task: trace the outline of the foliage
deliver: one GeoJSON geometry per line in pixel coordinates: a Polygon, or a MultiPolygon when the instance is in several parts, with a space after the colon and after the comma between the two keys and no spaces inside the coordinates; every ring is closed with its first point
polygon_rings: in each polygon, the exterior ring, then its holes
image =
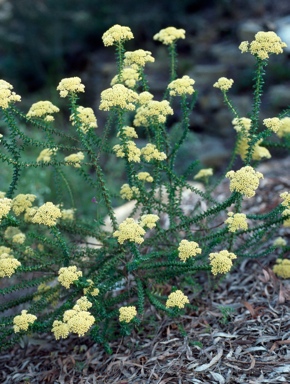
{"type": "MultiPolygon", "coordinates": [[[[152,62],[151,53],[139,50],[132,67],[133,81],[124,76],[124,59],[132,56],[125,53],[125,41],[134,37],[129,28],[117,25],[106,31],[104,43],[115,46],[118,72],[111,87],[101,93],[100,109],[108,112],[108,119],[101,137],[97,135],[97,121],[92,110],[81,106],[79,100],[85,88],[78,77],[64,78],[57,87],[61,97],[68,99],[71,127],[68,133],[52,121],[59,109],[48,102],[35,103],[26,115],[15,106],[20,99],[9,83],[0,79],[0,106],[5,129],[1,142],[0,159],[11,168],[11,179],[0,195],[0,229],[2,234],[0,247],[1,305],[1,330],[0,343],[3,348],[13,345],[27,332],[53,332],[57,339],[69,337],[70,332],[81,336],[88,334],[110,353],[109,341],[115,336],[131,334],[133,327],[139,327],[144,313],[151,305],[170,316],[178,316],[190,302],[190,288],[186,296],[181,289],[204,271],[220,276],[230,271],[236,259],[264,257],[274,251],[278,245],[264,246],[266,237],[276,236],[281,225],[289,225],[290,196],[286,191],[281,195],[282,203],[265,214],[247,215],[242,213],[243,199],[252,198],[259,190],[259,183],[263,175],[255,170],[259,160],[269,156],[265,146],[271,147],[271,136],[276,132],[280,141],[275,140],[275,147],[289,148],[287,125],[289,110],[284,111],[278,118],[266,119],[261,127],[259,114],[268,57],[261,58],[261,52],[278,53],[279,40],[274,36],[275,50],[263,45],[265,35],[259,33],[259,45],[252,45],[257,64],[254,75],[253,107],[247,118],[241,117],[228,96],[233,79],[219,78],[213,86],[221,90],[225,102],[233,113],[236,142],[232,156],[224,174],[217,181],[211,182],[212,169],[201,171],[195,156],[181,175],[176,172],[176,162],[180,151],[189,134],[189,116],[195,104],[197,93],[193,86],[195,81],[187,76],[176,78],[176,40],[185,37],[185,31],[172,28],[163,29],[157,36],[168,47],[170,63],[170,79],[162,101],[153,100],[144,69],[147,57],[152,62]],[[108,178],[100,164],[111,159],[123,162],[127,180],[120,190],[121,197],[132,202],[130,215],[119,222],[112,203],[113,193],[108,187],[108,178]],[[40,176],[43,167],[50,171],[54,181],[54,190],[48,202],[34,189],[22,191],[21,179],[40,176]],[[79,176],[73,178],[94,196],[95,218],[86,217],[78,206],[79,198],[74,192],[70,182],[72,172],[79,176]],[[171,135],[167,126],[167,117],[173,114],[174,97],[179,99],[182,113],[178,131],[171,135]],[[214,190],[225,178],[230,179],[227,197],[222,201],[214,199],[214,190]],[[182,201],[184,191],[188,191],[196,198],[189,210],[185,210],[182,201]],[[236,171],[232,168],[240,155],[244,165],[236,171]],[[137,141],[139,131],[148,136],[146,144],[137,141]],[[113,131],[118,144],[108,141],[113,131]],[[195,176],[206,184],[189,182],[195,176]],[[32,127],[38,131],[37,136],[29,132],[32,127]]],[[[282,252],[289,252],[289,247],[280,241],[282,252]]],[[[225,322],[230,314],[221,309],[225,322]]],[[[247,51],[248,45],[242,44],[242,50],[247,51]]]]}

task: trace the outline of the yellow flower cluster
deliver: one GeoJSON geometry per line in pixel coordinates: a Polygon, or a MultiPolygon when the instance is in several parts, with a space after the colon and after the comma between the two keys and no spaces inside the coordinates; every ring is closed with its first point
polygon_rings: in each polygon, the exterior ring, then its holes
{"type": "MultiPolygon", "coordinates": [[[[242,117],[244,118],[236,118],[232,121],[234,128],[237,132],[241,132],[243,136],[240,139],[238,143],[237,153],[240,155],[243,160],[245,160],[248,151],[249,145],[249,132],[251,125],[251,119],[242,117]]],[[[260,160],[263,158],[271,158],[271,155],[267,148],[263,147],[259,145],[263,140],[264,139],[260,139],[254,146],[252,155],[252,159],[255,160],[260,160]]]]}
{"type": "MultiPolygon", "coordinates": [[[[287,208],[282,212],[282,216],[286,216],[290,215],[290,193],[288,192],[284,192],[280,194],[280,196],[282,199],[283,200],[281,204],[283,206],[287,208]]],[[[283,220],[283,225],[286,227],[290,227],[290,218],[283,220]]]]}
{"type": "Polygon", "coordinates": [[[0,249],[0,277],[6,277],[6,276],[10,278],[15,272],[15,270],[22,264],[16,259],[15,259],[11,253],[11,249],[7,247],[1,246],[0,249]]]}
{"type": "Polygon", "coordinates": [[[276,117],[272,118],[265,119],[264,118],[263,123],[267,128],[276,133],[279,131],[281,123],[280,119],[276,117]]]}
{"type": "Polygon", "coordinates": [[[173,81],[168,85],[169,92],[171,96],[175,96],[192,95],[194,91],[193,84],[196,82],[188,76],[186,75],[181,78],[173,81]]]}
{"type": "Polygon", "coordinates": [[[147,227],[151,229],[154,227],[156,227],[156,223],[159,219],[159,217],[157,215],[153,214],[146,214],[141,216],[141,220],[140,223],[141,227],[147,227]]]}
{"type": "Polygon", "coordinates": [[[186,262],[186,260],[197,255],[197,254],[201,254],[202,251],[200,247],[199,248],[199,244],[193,241],[189,241],[184,239],[180,242],[178,249],[179,252],[178,257],[184,262],[186,262]]]}
{"type": "Polygon", "coordinates": [[[81,92],[84,92],[85,86],[81,83],[81,79],[78,77],[73,77],[69,78],[65,78],[61,80],[57,88],[58,91],[60,91],[60,97],[67,97],[68,94],[73,94],[81,92]]]}
{"type": "Polygon", "coordinates": [[[152,53],[150,51],[146,51],[142,49],[137,49],[139,50],[125,52],[124,57],[125,55],[124,61],[124,65],[126,66],[130,66],[138,71],[140,67],[144,67],[147,62],[153,62],[156,60],[152,57],[152,53]]]}
{"type": "Polygon", "coordinates": [[[4,238],[7,239],[11,239],[17,234],[21,233],[21,231],[16,227],[8,226],[5,231],[4,234],[4,238]]]}
{"type": "Polygon", "coordinates": [[[132,218],[128,218],[119,225],[119,229],[113,233],[113,237],[118,237],[118,243],[123,244],[126,240],[140,244],[144,241],[143,237],[141,237],[145,235],[145,230],[132,218]]]}
{"type": "Polygon", "coordinates": [[[243,117],[241,118],[235,118],[232,120],[232,124],[233,124],[235,130],[238,132],[244,131],[244,132],[248,133],[251,127],[251,119],[243,117]]]}
{"type": "Polygon", "coordinates": [[[153,177],[147,172],[140,172],[137,174],[137,178],[141,181],[153,182],[153,177]]]}
{"type": "Polygon", "coordinates": [[[0,82],[0,108],[6,109],[8,108],[10,103],[18,101],[21,101],[21,97],[14,92],[10,91],[13,89],[13,86],[9,83],[1,79],[0,82]]]}
{"type": "MultiPolygon", "coordinates": [[[[129,141],[126,143],[128,154],[128,161],[131,162],[140,162],[141,150],[136,146],[135,142],[131,141],[129,141]]],[[[115,152],[117,157],[121,157],[121,158],[125,157],[125,152],[123,146],[118,144],[112,148],[114,152],[115,152]]]]}
{"type": "Polygon", "coordinates": [[[135,198],[139,196],[140,194],[140,192],[138,188],[134,186],[132,187],[129,186],[129,184],[123,184],[120,191],[120,195],[122,199],[126,199],[130,201],[131,200],[135,197],[135,198]]]}
{"type": "Polygon", "coordinates": [[[36,198],[36,196],[32,194],[19,194],[13,199],[12,204],[12,209],[16,216],[17,216],[24,212],[32,206],[32,204],[36,198]]]}
{"type": "Polygon", "coordinates": [[[212,270],[211,270],[213,275],[217,275],[219,273],[227,273],[231,269],[233,264],[232,260],[237,258],[237,256],[233,253],[229,252],[226,250],[222,250],[222,251],[214,253],[210,253],[209,258],[211,260],[210,263],[212,270]]]}
{"type": "Polygon", "coordinates": [[[49,149],[51,148],[47,148],[43,150],[42,150],[37,158],[36,162],[42,162],[46,163],[51,161],[51,156],[52,156],[56,153],[57,149],[58,148],[49,149]]]}
{"type": "MultiPolygon", "coordinates": [[[[77,115],[82,125],[81,125],[80,129],[85,133],[87,133],[90,129],[95,128],[97,128],[97,120],[94,113],[93,109],[88,107],[87,108],[80,106],[78,107],[77,108],[77,115]]],[[[74,126],[76,124],[74,115],[70,115],[70,121],[72,121],[72,125],[74,126]]]]}
{"type": "Polygon", "coordinates": [[[277,132],[277,136],[281,138],[282,137],[290,134],[290,117],[285,117],[281,119],[280,122],[279,130],[277,132]]]}
{"type": "Polygon", "coordinates": [[[169,295],[167,300],[166,303],[166,307],[168,308],[173,307],[177,307],[181,309],[184,308],[185,304],[188,303],[189,303],[188,297],[186,295],[185,296],[181,290],[176,290],[178,291],[173,292],[169,295]]]}
{"type": "Polygon", "coordinates": [[[90,294],[92,296],[97,296],[99,294],[99,290],[98,288],[94,288],[94,282],[90,279],[89,279],[86,281],[90,284],[89,287],[83,289],[84,296],[85,295],[90,294]]]}
{"type": "Polygon", "coordinates": [[[185,39],[185,30],[183,29],[177,29],[174,27],[167,27],[167,28],[160,30],[159,33],[155,34],[153,38],[153,39],[161,42],[166,45],[170,45],[176,41],[178,39],[185,39]]]}
{"type": "MultiPolygon", "coordinates": [[[[126,137],[133,138],[138,138],[138,136],[134,127],[127,126],[123,126],[121,130],[122,130],[122,135],[123,133],[126,137]]],[[[118,132],[117,137],[119,137],[120,136],[120,132],[118,132]]]]}
{"type": "Polygon", "coordinates": [[[17,234],[12,237],[12,241],[13,243],[22,244],[24,243],[26,238],[25,234],[21,233],[19,233],[17,234]]]}
{"type": "Polygon", "coordinates": [[[278,54],[283,53],[283,48],[287,46],[275,32],[271,31],[266,32],[260,31],[255,35],[255,39],[249,45],[249,41],[244,41],[240,44],[239,48],[242,53],[249,52],[253,55],[263,60],[268,59],[270,54],[278,54]]]}
{"type": "Polygon", "coordinates": [[[141,105],[149,104],[148,103],[149,101],[153,99],[154,96],[149,92],[147,91],[143,91],[145,92],[141,92],[139,95],[138,103],[141,105]]]}
{"type": "Polygon", "coordinates": [[[49,101],[40,101],[33,104],[32,105],[29,110],[26,116],[30,118],[31,117],[40,117],[40,118],[44,117],[44,120],[48,122],[54,120],[54,118],[51,114],[59,112],[59,108],[55,106],[49,101]]]}
{"type": "Polygon", "coordinates": [[[70,332],[76,334],[80,337],[85,335],[85,334],[91,327],[95,323],[95,318],[87,311],[92,305],[85,296],[76,301],[76,305],[70,310],[65,311],[63,317],[63,321],[55,320],[53,324],[52,331],[54,333],[56,340],[62,338],[66,338],[70,332]]]}
{"type": "Polygon", "coordinates": [[[80,168],[81,166],[81,162],[84,158],[84,154],[81,152],[77,152],[79,153],[72,154],[64,158],[64,160],[67,164],[68,163],[67,165],[72,165],[76,168],[80,168]],[[70,163],[72,163],[72,164],[68,164],[70,163]]]}
{"type": "Polygon", "coordinates": [[[111,46],[117,43],[117,44],[126,40],[129,40],[134,38],[130,28],[125,26],[121,26],[117,24],[116,24],[103,34],[102,39],[105,46],[111,46]]]}
{"type": "Polygon", "coordinates": [[[220,77],[216,83],[214,83],[213,87],[215,87],[221,90],[222,91],[226,92],[231,88],[234,81],[232,79],[224,78],[226,77],[220,77]]]}
{"type": "Polygon", "coordinates": [[[246,166],[235,172],[236,171],[231,171],[227,172],[226,177],[230,179],[230,188],[231,192],[235,191],[240,193],[244,195],[249,198],[254,196],[255,192],[259,185],[259,179],[263,178],[262,173],[256,171],[250,166],[246,166]]]}
{"type": "Polygon", "coordinates": [[[205,169],[201,169],[194,177],[194,179],[209,179],[207,178],[213,175],[213,170],[212,168],[209,168],[205,169]]]}
{"type": "Polygon", "coordinates": [[[119,320],[120,322],[124,322],[128,323],[135,318],[137,314],[136,307],[134,306],[125,306],[127,307],[123,307],[119,308],[119,320]]]}
{"type": "Polygon", "coordinates": [[[117,84],[110,88],[109,88],[101,92],[101,103],[98,109],[108,111],[115,107],[118,107],[127,110],[134,111],[135,107],[134,103],[138,102],[138,94],[132,90],[127,88],[121,84],[117,84]]]}
{"type": "Polygon", "coordinates": [[[22,330],[27,331],[29,326],[30,325],[34,323],[37,318],[35,315],[29,314],[27,310],[22,310],[20,315],[15,316],[13,320],[14,326],[14,332],[17,333],[21,331],[22,330]]]}
{"type": "Polygon", "coordinates": [[[276,275],[285,279],[289,279],[290,277],[290,260],[288,259],[278,259],[277,258],[276,263],[273,268],[273,271],[276,275]]]}
{"type": "Polygon", "coordinates": [[[47,202],[38,208],[35,213],[31,221],[34,223],[38,224],[42,224],[48,226],[55,226],[57,222],[57,219],[61,217],[61,213],[60,209],[51,202],[47,202]]]}
{"type": "Polygon", "coordinates": [[[74,220],[75,209],[65,209],[61,210],[61,218],[64,220],[74,220]]]}
{"type": "Polygon", "coordinates": [[[1,219],[6,216],[9,212],[12,206],[12,200],[4,197],[0,199],[0,221],[1,223],[1,219]]]}
{"type": "Polygon", "coordinates": [[[77,271],[77,267],[75,266],[71,266],[69,267],[63,267],[59,269],[58,274],[59,274],[58,279],[61,285],[68,289],[69,289],[71,284],[75,281],[79,279],[79,277],[82,277],[82,273],[81,271],[77,271]]]}
{"type": "Polygon", "coordinates": [[[273,246],[278,247],[282,247],[287,245],[287,244],[286,240],[281,237],[278,237],[278,239],[277,237],[273,243],[273,246]]]}
{"type": "Polygon", "coordinates": [[[169,102],[167,100],[159,101],[151,100],[146,104],[142,105],[137,109],[135,117],[133,123],[136,127],[143,126],[145,127],[150,125],[152,123],[165,123],[166,119],[168,115],[173,115],[173,110],[170,106],[169,102]]]}
{"type": "Polygon", "coordinates": [[[158,151],[158,150],[154,144],[148,143],[146,146],[141,149],[141,153],[144,158],[147,162],[151,162],[149,161],[154,160],[162,161],[166,159],[167,157],[165,153],[163,152],[158,151]]]}
{"type": "Polygon", "coordinates": [[[248,226],[246,219],[246,215],[241,213],[237,213],[235,214],[232,212],[228,212],[228,214],[229,218],[224,222],[227,224],[228,224],[229,230],[231,232],[235,232],[240,229],[243,230],[247,230],[248,226]]]}
{"type": "Polygon", "coordinates": [[[134,88],[135,87],[137,82],[140,80],[140,76],[137,70],[131,67],[127,67],[129,68],[124,68],[121,72],[120,76],[116,75],[112,80],[110,84],[112,86],[116,84],[118,84],[123,83],[126,87],[130,88],[134,88]]]}

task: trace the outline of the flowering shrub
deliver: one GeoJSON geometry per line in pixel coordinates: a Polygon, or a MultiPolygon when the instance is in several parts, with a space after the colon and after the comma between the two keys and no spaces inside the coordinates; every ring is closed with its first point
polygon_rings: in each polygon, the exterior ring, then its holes
{"type": "MultiPolygon", "coordinates": [[[[85,87],[79,77],[64,78],[57,87],[61,98],[66,98],[70,112],[70,133],[54,127],[54,117],[60,110],[49,101],[40,101],[33,104],[26,114],[14,104],[22,99],[12,90],[14,86],[0,79],[0,103],[1,115],[7,128],[1,139],[0,159],[12,168],[11,182],[0,193],[0,276],[3,281],[0,292],[4,298],[0,303],[1,321],[0,345],[6,347],[15,343],[27,332],[52,332],[56,339],[67,338],[72,332],[80,337],[87,335],[110,351],[108,342],[114,335],[127,334],[141,321],[145,310],[151,305],[171,316],[177,316],[192,303],[190,289],[186,289],[182,279],[188,276],[193,277],[202,271],[210,271],[215,278],[231,271],[236,260],[263,257],[278,249],[289,251],[286,241],[277,235],[281,226],[290,226],[290,192],[284,191],[280,196],[280,203],[266,214],[243,214],[243,199],[250,199],[258,193],[262,174],[255,169],[258,160],[271,157],[271,142],[265,140],[276,134],[275,147],[289,148],[290,116],[290,108],[277,115],[260,122],[259,115],[266,66],[271,54],[281,54],[285,45],[274,32],[259,32],[252,43],[244,42],[239,46],[243,54],[248,52],[256,58],[257,65],[254,75],[253,107],[246,118],[240,115],[228,96],[235,80],[222,77],[213,84],[233,114],[233,132],[237,139],[232,156],[222,178],[228,185],[228,195],[223,201],[215,200],[213,192],[217,185],[212,168],[198,169],[198,160],[193,157],[192,162],[182,175],[175,170],[175,161],[189,131],[189,117],[196,100],[195,80],[186,75],[178,78],[176,72],[176,40],[185,38],[185,30],[172,27],[161,30],[153,38],[167,46],[170,60],[170,78],[162,100],[154,100],[146,76],[146,66],[155,62],[152,53],[141,49],[125,52],[125,42],[134,38],[130,29],[116,24],[103,35],[104,46],[113,46],[116,50],[118,72],[107,89],[102,92],[99,108],[109,116],[102,134],[98,134],[98,122],[93,109],[78,104],[85,87]],[[102,169],[100,160],[109,156],[125,164],[126,180],[119,190],[120,197],[130,202],[132,211],[119,222],[112,204],[112,195],[107,186],[107,178],[102,169]],[[78,213],[77,200],[65,175],[73,172],[78,174],[84,187],[92,190],[92,195],[100,196],[101,206],[96,204],[96,209],[105,208],[110,225],[105,226],[101,219],[90,223],[78,213]],[[49,201],[40,201],[40,196],[18,190],[19,182],[29,167],[38,171],[42,166],[55,175],[55,197],[49,201]],[[180,139],[172,141],[168,118],[175,113],[173,108],[175,97],[181,103],[180,139]],[[182,193],[186,188],[198,197],[199,202],[186,212],[182,205],[182,193]],[[43,135],[41,141],[20,130],[24,123],[34,127],[43,135]],[[36,147],[39,155],[32,161],[23,161],[23,153],[32,146],[36,147]],[[163,283],[172,284],[172,291],[165,296],[158,293],[155,288],[163,283]],[[140,130],[147,133],[147,142],[140,145],[138,138],[140,130]],[[264,238],[276,237],[271,246],[264,247],[264,238]],[[118,144],[112,145],[109,139],[111,132],[117,137],[118,144]],[[193,183],[193,179],[203,181],[204,189],[193,183]],[[70,206],[63,198],[65,190],[71,201],[70,206]],[[243,164],[237,168],[234,163],[239,156],[243,164]],[[17,298],[11,296],[11,292],[19,292],[17,298]],[[89,238],[96,239],[92,247],[89,238]]],[[[283,259],[281,253],[273,272],[284,278],[289,278],[289,260],[283,259]]]]}

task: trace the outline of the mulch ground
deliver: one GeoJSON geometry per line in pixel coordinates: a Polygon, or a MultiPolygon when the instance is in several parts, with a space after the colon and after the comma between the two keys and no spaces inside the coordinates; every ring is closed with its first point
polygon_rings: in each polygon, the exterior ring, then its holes
{"type": "MultiPolygon", "coordinates": [[[[0,382],[4,384],[15,383],[76,383],[157,384],[214,383],[218,384],[290,383],[290,282],[278,280],[271,269],[278,255],[272,254],[262,260],[245,260],[239,265],[216,286],[204,276],[200,276],[199,287],[189,287],[189,298],[193,307],[177,320],[163,317],[151,308],[145,313],[143,328],[129,336],[110,344],[114,354],[108,355],[101,346],[93,344],[89,339],[73,337],[62,341],[55,341],[52,335],[27,337],[21,344],[0,355],[0,382]]],[[[263,171],[266,176],[261,184],[259,193],[247,208],[251,212],[260,211],[276,201],[280,192],[289,189],[290,185],[285,175],[290,163],[289,159],[270,162],[264,165],[263,171]],[[273,170],[277,171],[273,177],[273,170]]],[[[281,235],[290,237],[290,228],[281,228],[281,235]]]]}

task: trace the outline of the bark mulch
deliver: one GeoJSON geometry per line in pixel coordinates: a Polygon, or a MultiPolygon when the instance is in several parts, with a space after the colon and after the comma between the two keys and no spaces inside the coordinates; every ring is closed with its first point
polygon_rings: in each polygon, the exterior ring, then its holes
{"type": "MultiPolygon", "coordinates": [[[[40,338],[35,335],[26,338],[21,344],[0,355],[0,380],[1,384],[18,383],[72,383],[83,384],[87,383],[146,384],[202,383],[219,384],[290,383],[290,281],[277,279],[271,269],[278,255],[272,254],[261,260],[246,259],[220,282],[216,284],[205,275],[200,276],[198,285],[183,288],[192,305],[183,316],[177,319],[162,317],[151,308],[145,313],[143,325],[129,336],[110,344],[114,354],[108,355],[101,346],[93,344],[89,339],[73,337],[56,342],[51,334],[40,338]]],[[[278,162],[266,163],[263,170],[266,176],[255,199],[246,203],[245,208],[248,212],[267,211],[271,205],[279,202],[279,193],[290,188],[290,182],[283,176],[290,163],[289,158],[278,162]],[[279,170],[278,174],[272,175],[272,170],[279,170]]],[[[290,237],[290,228],[281,228],[281,235],[290,237]]],[[[219,194],[229,189],[220,187],[219,194]]]]}

